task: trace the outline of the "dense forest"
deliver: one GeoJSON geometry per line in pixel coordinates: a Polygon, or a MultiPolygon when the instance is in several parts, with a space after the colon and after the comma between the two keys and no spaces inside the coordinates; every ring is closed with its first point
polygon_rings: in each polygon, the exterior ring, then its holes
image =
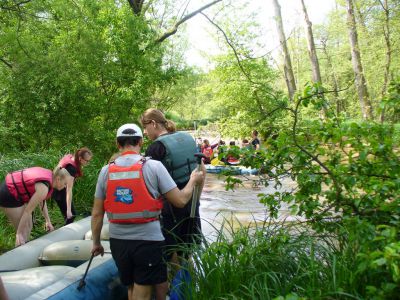
{"type": "Polygon", "coordinates": [[[181,11],[186,1],[36,1],[2,1],[0,13],[1,28],[0,59],[1,123],[2,153],[24,150],[38,151],[52,147],[84,143],[95,148],[104,149],[112,131],[121,123],[135,119],[147,107],[153,105],[175,113],[185,120],[213,119],[224,125],[220,129],[239,131],[238,138],[255,126],[267,137],[281,125],[282,115],[272,112],[276,107],[290,103],[308,87],[317,82],[326,99],[323,110],[348,119],[395,123],[399,116],[395,105],[398,90],[399,40],[399,9],[397,1],[382,0],[338,1],[324,23],[313,26],[307,14],[306,2],[302,1],[306,24],[285,34],[284,20],[278,1],[273,1],[283,59],[272,56],[266,51],[257,57],[251,56],[264,45],[252,41],[260,41],[263,29],[250,18],[257,12],[239,10],[245,3],[213,1],[193,11],[181,11]],[[215,29],[215,36],[226,54],[213,57],[215,67],[207,72],[185,65],[183,58],[186,43],[184,24],[195,17],[208,19],[215,29]]]}
{"type": "MultiPolygon", "coordinates": [[[[181,129],[192,128],[194,120],[224,136],[244,138],[255,128],[260,132],[264,147],[260,152],[241,152],[242,164],[264,170],[261,184],[278,186],[283,178],[289,176],[297,183],[295,190],[258,196],[273,219],[282,203],[288,203],[294,215],[306,217],[316,236],[334,238],[329,252],[314,253],[314,248],[302,240],[303,253],[315,254],[321,266],[315,268],[316,260],[294,259],[292,269],[275,271],[273,282],[293,282],[283,287],[257,288],[257,280],[264,282],[266,277],[245,282],[248,289],[235,291],[213,288],[215,298],[239,299],[397,299],[400,292],[400,176],[399,151],[400,125],[400,2],[396,0],[336,0],[335,5],[322,24],[314,24],[308,13],[308,0],[297,0],[304,23],[289,32],[285,26],[287,20],[281,9],[282,0],[268,0],[274,9],[274,28],[264,28],[254,20],[259,11],[252,11],[245,0],[188,1],[154,0],[1,0],[0,5],[0,158],[2,176],[13,168],[38,163],[54,166],[62,152],[85,145],[94,151],[95,157],[90,176],[77,193],[86,197],[86,203],[90,203],[98,169],[115,151],[114,136],[116,128],[126,122],[137,122],[139,116],[148,106],[165,110],[181,129]],[[186,24],[204,17],[214,30],[210,32],[221,47],[221,54],[210,56],[212,67],[206,70],[187,65],[183,57],[187,47],[186,24]],[[265,33],[272,30],[277,33],[279,57],[271,54],[265,33]],[[303,275],[293,273],[299,261],[305,263],[303,275]],[[38,152],[46,158],[37,159],[38,152]]],[[[266,248],[288,258],[300,244],[293,243],[290,230],[283,232],[276,230],[277,239],[266,233],[258,245],[265,256],[266,248]],[[286,253],[282,249],[288,245],[293,248],[286,253]]],[[[211,245],[205,252],[232,254],[242,258],[244,249],[256,246],[239,235],[231,246],[211,245]]],[[[271,257],[261,256],[271,269],[279,265],[271,257]]],[[[241,181],[227,176],[228,189],[241,181]]],[[[213,289],[206,284],[199,281],[204,293],[213,289]]],[[[235,263],[246,267],[250,264],[248,260],[235,263]]],[[[208,299],[200,291],[197,299],[208,299]]],[[[253,251],[245,259],[255,259],[253,251]]],[[[254,278],[250,272],[243,277],[254,278]]],[[[254,268],[259,274],[261,265],[254,268]]],[[[236,278],[236,284],[245,280],[236,278]]]]}

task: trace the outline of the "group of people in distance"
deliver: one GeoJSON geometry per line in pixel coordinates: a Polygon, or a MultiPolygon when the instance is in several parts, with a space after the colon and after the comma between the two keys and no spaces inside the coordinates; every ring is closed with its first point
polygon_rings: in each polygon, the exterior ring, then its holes
{"type": "Polygon", "coordinates": [[[75,179],[83,175],[82,168],[89,162],[92,157],[91,151],[86,147],[77,150],[74,155],[68,154],[63,157],[53,171],[37,166],[11,172],[6,175],[5,179],[0,185],[0,208],[4,212],[16,231],[15,247],[28,243],[33,224],[32,214],[36,207],[39,205],[45,220],[46,231],[53,231],[54,227],[51,221],[46,204],[46,200],[53,198],[56,202],[65,220],[65,225],[74,221],[75,212],[72,200],[72,191],[75,179]]]}
{"type": "MultiPolygon", "coordinates": [[[[141,115],[140,120],[143,130],[135,123],[121,125],[116,132],[116,141],[119,152],[99,173],[93,203],[91,224],[93,244],[91,252],[95,255],[104,255],[104,250],[100,238],[104,214],[109,219],[110,248],[120,275],[121,282],[128,287],[128,299],[150,299],[154,288],[156,299],[165,299],[168,291],[168,279],[167,261],[179,267],[179,257],[188,252],[179,250],[201,241],[201,225],[199,211],[199,201],[195,203],[195,215],[191,217],[192,196],[194,188],[198,189],[200,194],[203,187],[206,173],[203,162],[198,166],[195,155],[198,151],[194,139],[187,133],[177,131],[173,122],[166,119],[161,110],[150,108],[141,115]],[[142,157],[143,133],[153,141],[142,157]]],[[[28,241],[32,226],[32,213],[36,206],[40,205],[48,230],[54,230],[49,217],[45,200],[53,197],[59,206],[67,224],[73,222],[75,212],[72,202],[72,192],[75,179],[83,175],[82,169],[92,158],[91,150],[82,147],[74,155],[68,154],[61,159],[54,171],[39,167],[33,167],[9,173],[0,188],[0,206],[16,229],[16,246],[22,245],[28,241]]]]}
{"type": "MultiPolygon", "coordinates": [[[[218,143],[210,144],[209,140],[205,138],[202,142],[200,138],[198,141],[198,150],[206,156],[203,158],[204,164],[210,164],[213,159],[218,156],[217,153],[221,153],[223,150],[223,146],[226,146],[225,142],[221,139],[218,143]]],[[[252,134],[252,138],[250,143],[248,139],[242,139],[242,143],[240,148],[245,148],[257,150],[261,149],[260,148],[260,141],[258,138],[258,131],[253,129],[252,134]]],[[[228,155],[227,157],[222,159],[221,161],[228,164],[235,165],[239,163],[239,157],[235,157],[234,155],[228,155]]],[[[239,146],[237,146],[235,141],[230,141],[228,148],[237,147],[239,148],[239,146]]]]}

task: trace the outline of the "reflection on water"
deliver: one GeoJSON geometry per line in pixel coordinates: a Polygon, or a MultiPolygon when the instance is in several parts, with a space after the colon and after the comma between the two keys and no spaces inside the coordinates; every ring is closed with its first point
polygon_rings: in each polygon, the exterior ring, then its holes
{"type": "MultiPolygon", "coordinates": [[[[220,176],[216,174],[207,174],[206,181],[201,198],[200,215],[202,219],[202,224],[203,234],[208,238],[214,239],[216,229],[220,228],[223,221],[229,221],[230,225],[235,228],[241,225],[245,226],[255,222],[263,222],[268,219],[268,212],[265,206],[259,202],[257,195],[261,193],[266,194],[271,194],[277,191],[272,184],[268,187],[260,186],[254,186],[254,182],[259,178],[256,176],[239,177],[243,182],[243,186],[236,187],[234,191],[226,191],[225,188],[224,176],[220,176]]],[[[289,221],[294,219],[290,214],[287,205],[283,204],[279,212],[279,219],[289,221]]],[[[278,191],[288,191],[294,188],[294,183],[288,178],[283,180],[283,185],[278,191]]]]}

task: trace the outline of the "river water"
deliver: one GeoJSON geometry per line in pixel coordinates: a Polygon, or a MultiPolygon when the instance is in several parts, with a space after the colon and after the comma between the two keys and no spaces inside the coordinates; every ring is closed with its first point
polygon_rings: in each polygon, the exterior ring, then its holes
{"type": "MultiPolygon", "coordinates": [[[[257,175],[245,176],[236,176],[243,181],[243,185],[237,187],[233,190],[226,191],[224,181],[225,177],[217,174],[207,174],[204,188],[200,200],[200,215],[202,219],[202,230],[205,237],[213,241],[216,236],[216,229],[220,229],[223,222],[229,222],[225,226],[236,228],[242,226],[246,226],[257,223],[261,223],[268,219],[269,212],[264,205],[259,202],[258,194],[271,194],[277,191],[291,191],[295,186],[294,182],[287,178],[283,179],[283,185],[280,189],[275,188],[272,181],[268,187],[259,184],[259,178],[257,175]]],[[[283,203],[278,215],[278,220],[295,221],[294,217],[291,216],[287,205],[283,203]]]]}

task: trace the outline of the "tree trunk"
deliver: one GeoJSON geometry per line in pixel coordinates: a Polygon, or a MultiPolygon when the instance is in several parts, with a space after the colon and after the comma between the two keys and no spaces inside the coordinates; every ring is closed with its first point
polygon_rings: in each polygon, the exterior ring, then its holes
{"type": "MultiPolygon", "coordinates": [[[[390,75],[391,55],[392,50],[391,47],[390,35],[389,16],[389,11],[388,0],[384,0],[384,3],[380,2],[385,14],[384,26],[383,27],[385,41],[386,51],[386,60],[385,65],[384,80],[381,93],[381,98],[383,99],[387,93],[387,89],[388,83],[390,79],[390,75]]],[[[383,109],[380,118],[381,122],[384,122],[385,118],[385,109],[383,109]]]]}
{"type": "Polygon", "coordinates": [[[326,57],[328,66],[329,67],[332,78],[332,82],[336,106],[336,112],[338,116],[342,111],[346,110],[345,109],[344,100],[340,99],[338,91],[339,91],[339,84],[335,69],[332,61],[332,57],[329,55],[326,44],[325,42],[322,42],[322,50],[326,57]]]}
{"type": "Polygon", "coordinates": [[[307,10],[305,5],[304,0],[301,0],[304,15],[306,27],[306,32],[308,48],[309,57],[311,62],[312,70],[312,78],[313,82],[318,82],[322,84],[322,82],[320,70],[319,63],[316,51],[315,45],[312,28],[312,24],[308,16],[307,10]]]}
{"type": "Polygon", "coordinates": [[[286,41],[283,25],[281,13],[281,8],[277,0],[273,0],[274,7],[275,11],[275,19],[278,33],[280,42],[282,48],[284,60],[284,72],[286,84],[288,89],[289,97],[292,101],[296,90],[296,86],[293,71],[292,65],[286,41]]]}
{"type": "Polygon", "coordinates": [[[142,10],[142,5],[143,7],[144,0],[128,0],[128,2],[133,11],[135,15],[140,15],[142,10]]]}
{"type": "Polygon", "coordinates": [[[351,49],[352,60],[353,70],[355,74],[355,81],[363,119],[372,119],[372,107],[371,103],[369,99],[368,91],[365,78],[363,73],[363,69],[362,65],[361,58],[358,41],[358,35],[356,27],[356,23],[354,15],[353,0],[346,0],[347,8],[347,24],[349,32],[349,37],[351,49]]]}

